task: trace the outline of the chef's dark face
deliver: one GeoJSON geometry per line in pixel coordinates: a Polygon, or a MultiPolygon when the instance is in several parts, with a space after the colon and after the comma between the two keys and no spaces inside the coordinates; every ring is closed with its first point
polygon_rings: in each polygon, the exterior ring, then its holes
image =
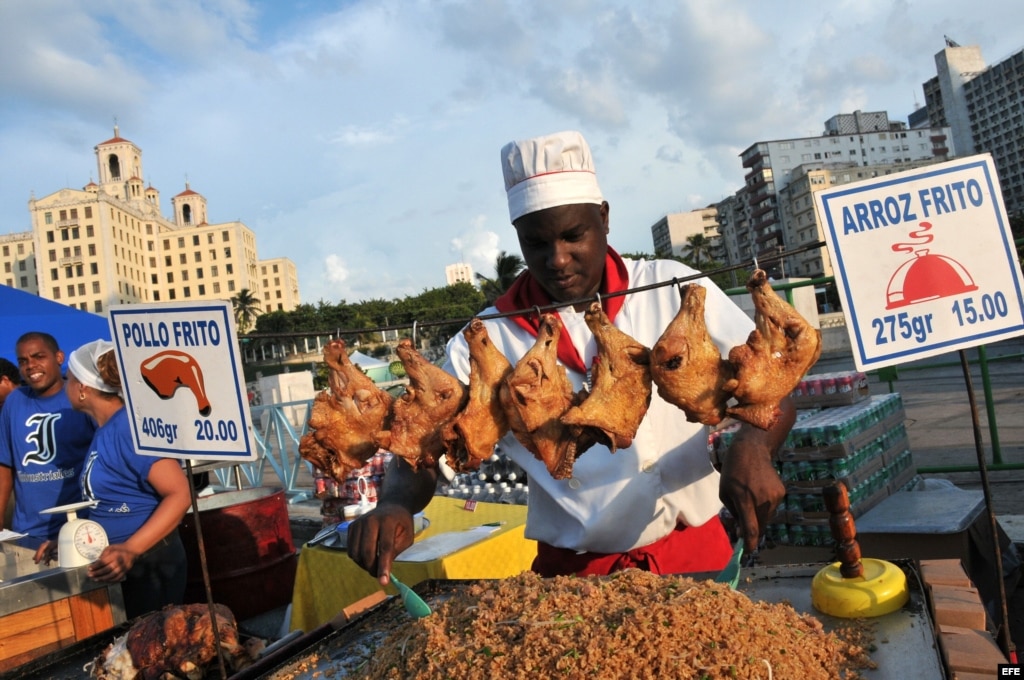
{"type": "Polygon", "coordinates": [[[592,204],[576,204],[553,207],[524,215],[515,221],[521,251],[528,269],[552,300],[558,302],[592,297],[598,292],[603,277],[609,227],[609,205],[605,202],[600,205],[592,204]]]}

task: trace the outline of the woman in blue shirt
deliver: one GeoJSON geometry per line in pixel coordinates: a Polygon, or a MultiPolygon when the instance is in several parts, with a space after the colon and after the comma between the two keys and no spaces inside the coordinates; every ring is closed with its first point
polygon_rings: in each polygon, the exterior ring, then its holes
{"type": "Polygon", "coordinates": [[[128,619],[173,603],[181,604],[186,582],[186,554],[177,529],[191,503],[188,483],[178,460],[139,455],[134,449],[128,414],[120,395],[121,383],[112,342],[97,340],[74,351],[69,358],[66,391],[73,408],[91,416],[99,427],[93,439],[81,478],[83,499],[98,503],[89,516],[105,529],[110,543],[88,569],[89,576],[97,581],[121,582],[128,619]]]}

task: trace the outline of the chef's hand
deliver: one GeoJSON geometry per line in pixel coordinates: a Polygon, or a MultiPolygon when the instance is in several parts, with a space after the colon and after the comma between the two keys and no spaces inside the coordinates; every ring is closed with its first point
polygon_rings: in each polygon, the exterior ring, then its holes
{"type": "Polygon", "coordinates": [[[36,564],[44,563],[47,566],[58,559],[58,545],[56,541],[50,540],[46,540],[37,550],[33,559],[36,564]]]}
{"type": "Polygon", "coordinates": [[[99,558],[88,566],[87,574],[92,579],[102,582],[123,582],[139,555],[122,544],[115,544],[105,547],[99,558]]]}
{"type": "Polygon", "coordinates": [[[379,502],[375,509],[351,522],[347,532],[347,553],[354,562],[373,576],[377,577],[381,585],[387,585],[395,557],[413,544],[415,536],[413,514],[405,507],[397,503],[379,502]]]}
{"type": "Polygon", "coordinates": [[[722,465],[720,488],[720,499],[735,519],[738,533],[744,538],[746,554],[753,554],[759,543],[760,537],[785,494],[785,487],[770,460],[766,456],[739,454],[726,455],[722,465]]]}
{"type": "Polygon", "coordinates": [[[774,515],[776,508],[785,496],[786,490],[772,462],[772,456],[783,444],[795,420],[795,409],[788,396],[780,402],[780,415],[770,430],[763,430],[748,424],[743,424],[734,437],[731,445],[724,455],[721,466],[720,499],[735,519],[738,533],[745,538],[745,552],[750,555],[757,549],[761,535],[774,515]]]}

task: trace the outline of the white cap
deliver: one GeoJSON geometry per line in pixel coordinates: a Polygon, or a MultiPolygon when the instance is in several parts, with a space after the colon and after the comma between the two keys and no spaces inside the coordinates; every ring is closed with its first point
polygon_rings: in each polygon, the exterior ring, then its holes
{"type": "Polygon", "coordinates": [[[97,365],[98,358],[114,348],[113,342],[100,339],[81,346],[72,352],[68,360],[68,369],[78,381],[85,385],[102,392],[113,393],[118,393],[119,389],[104,382],[99,373],[97,365]]]}
{"type": "Polygon", "coordinates": [[[501,149],[501,159],[510,216],[512,223],[523,215],[543,209],[564,205],[587,203],[601,204],[604,200],[599,187],[589,146],[580,132],[565,131],[535,138],[510,142],[501,149]]]}

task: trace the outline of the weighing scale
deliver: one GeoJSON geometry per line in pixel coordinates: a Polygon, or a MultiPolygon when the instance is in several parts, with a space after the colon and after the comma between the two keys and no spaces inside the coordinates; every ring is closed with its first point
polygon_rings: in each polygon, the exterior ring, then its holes
{"type": "Polygon", "coordinates": [[[58,538],[58,566],[62,568],[72,568],[86,565],[96,560],[109,543],[107,535],[101,525],[91,519],[77,518],[77,511],[86,508],[94,508],[98,504],[94,501],[85,501],[41,510],[41,514],[67,513],[67,522],[61,527],[58,538]]]}

